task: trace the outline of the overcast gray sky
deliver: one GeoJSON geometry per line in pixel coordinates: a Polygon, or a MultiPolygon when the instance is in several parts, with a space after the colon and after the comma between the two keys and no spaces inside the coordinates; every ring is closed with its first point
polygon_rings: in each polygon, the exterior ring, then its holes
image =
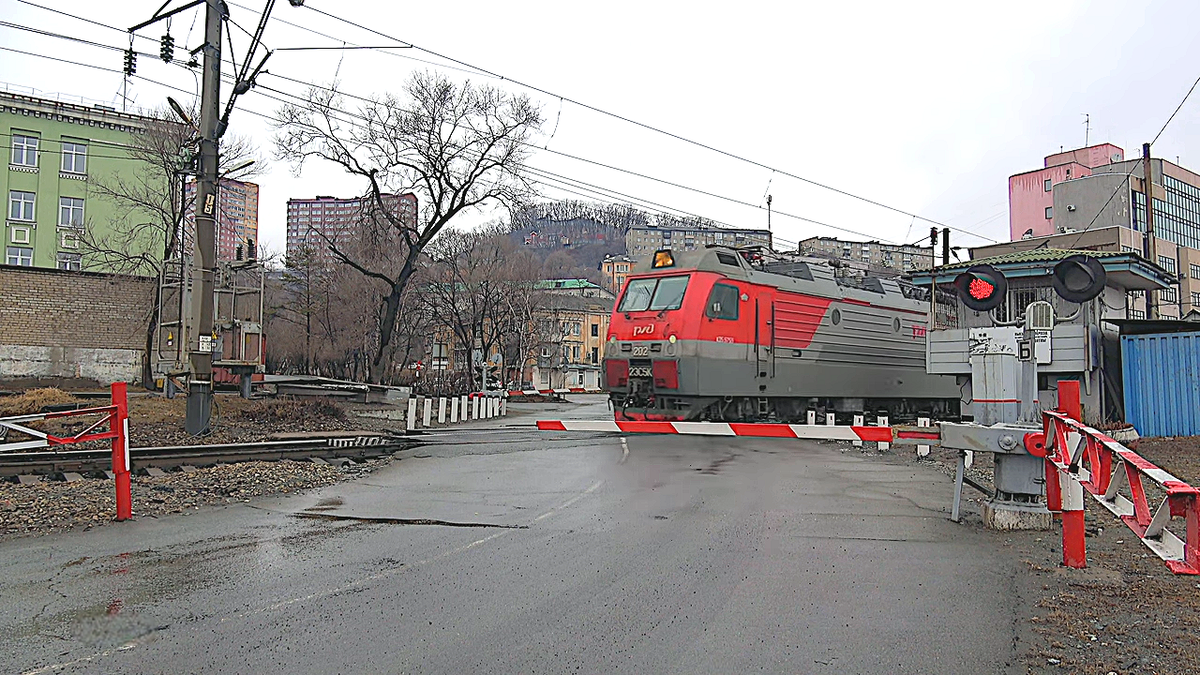
{"type": "MultiPolygon", "coordinates": [[[[771,167],[952,226],[956,246],[1007,240],[1007,176],[1039,167],[1044,155],[1085,144],[1084,113],[1091,114],[1091,143],[1114,142],[1131,155],[1153,138],[1200,74],[1200,4],[1193,0],[1004,2],[747,2],[710,6],[679,2],[486,2],[416,3],[310,0],[301,9],[279,0],[263,41],[269,46],[384,45],[389,40],[321,14],[317,10],[373,28],[391,37],[503,76],[503,81],[457,65],[446,74],[529,94],[542,103],[548,120],[542,143],[555,150],[752,204],[743,206],[546,153],[534,155],[534,166],[580,181],[740,227],[765,227],[764,194],[772,193],[776,237],[791,242],[813,235],[864,238],[783,215],[792,214],[890,242],[912,242],[926,237],[931,224],[772,172],[771,167]],[[558,95],[754,161],[759,166],[703,149],[559,99],[558,95]],[[284,24],[283,20],[325,33],[336,42],[284,24]],[[552,95],[526,90],[514,81],[536,86],[552,95]]],[[[277,75],[326,85],[336,77],[347,92],[364,95],[398,89],[412,70],[454,65],[425,51],[277,52],[267,69],[277,75]]],[[[121,75],[0,50],[0,80],[12,91],[120,104],[121,75]]],[[[299,177],[274,161],[260,178],[260,242],[282,252],[286,199],[321,194],[356,196],[365,187],[329,167],[311,163],[299,177]]],[[[15,0],[0,0],[4,20],[124,48],[127,36],[15,0]]],[[[122,54],[0,26],[0,46],[119,69],[122,54]]],[[[30,0],[39,4],[124,29],[151,16],[160,1],[30,0]]],[[[1199,169],[1200,94],[1194,95],[1155,145],[1154,153],[1199,169]]],[[[241,98],[230,126],[270,152],[270,123],[246,110],[271,115],[280,105],[257,90],[241,98]]],[[[179,67],[142,56],[136,74],[195,92],[196,78],[179,67]]],[[[135,107],[154,107],[180,93],[134,78],[128,88],[135,107]]],[[[180,46],[198,46],[203,23],[191,9],[172,21],[171,32],[180,46]]],[[[252,31],[264,0],[230,0],[231,19],[252,31]]],[[[304,86],[266,75],[260,83],[298,95],[304,86]]],[[[249,39],[234,30],[239,64],[249,39]]],[[[139,33],[157,39],[165,30],[161,23],[139,33]]],[[[155,43],[137,41],[139,51],[158,52],[155,43]]],[[[548,198],[576,196],[547,188],[548,198]]]]}

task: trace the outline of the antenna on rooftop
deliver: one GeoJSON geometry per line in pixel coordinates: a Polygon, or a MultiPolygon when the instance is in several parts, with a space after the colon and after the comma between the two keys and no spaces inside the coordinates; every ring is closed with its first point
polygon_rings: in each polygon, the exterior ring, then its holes
{"type": "Polygon", "coordinates": [[[1090,135],[1090,115],[1084,112],[1085,118],[1085,143],[1084,147],[1089,147],[1090,135]]]}

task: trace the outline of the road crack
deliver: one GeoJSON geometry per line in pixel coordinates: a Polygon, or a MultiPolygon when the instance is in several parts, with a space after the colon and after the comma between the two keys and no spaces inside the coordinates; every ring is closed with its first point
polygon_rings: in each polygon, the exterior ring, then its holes
{"type": "Polygon", "coordinates": [[[465,528],[518,529],[529,529],[529,525],[511,525],[490,523],[449,521],[437,519],[419,518],[407,518],[372,516],[358,516],[323,513],[294,513],[292,517],[334,521],[348,521],[403,525],[426,525],[465,528]]]}

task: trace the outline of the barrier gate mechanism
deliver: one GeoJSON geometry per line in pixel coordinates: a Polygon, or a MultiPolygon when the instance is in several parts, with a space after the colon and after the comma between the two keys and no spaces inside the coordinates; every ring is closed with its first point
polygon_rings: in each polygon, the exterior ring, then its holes
{"type": "Polygon", "coordinates": [[[112,383],[111,388],[111,405],[67,411],[40,413],[0,418],[0,453],[7,453],[47,448],[56,452],[63,446],[103,440],[111,440],[113,473],[116,487],[116,520],[123,521],[132,517],[127,390],[126,383],[112,383]],[[32,422],[84,416],[98,416],[86,428],[72,436],[57,436],[26,425],[32,422]],[[19,441],[8,440],[10,431],[33,438],[19,441]]]}

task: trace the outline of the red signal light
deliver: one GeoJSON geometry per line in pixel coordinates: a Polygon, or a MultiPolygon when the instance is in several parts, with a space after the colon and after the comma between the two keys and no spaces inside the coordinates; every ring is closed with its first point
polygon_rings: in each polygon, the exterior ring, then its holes
{"type": "Polygon", "coordinates": [[[1007,292],[1007,280],[1000,271],[989,265],[975,265],[956,277],[954,281],[955,288],[960,299],[965,306],[972,310],[981,312],[990,310],[998,306],[1003,302],[1007,292]]]}
{"type": "Polygon", "coordinates": [[[984,279],[976,277],[970,281],[968,292],[976,300],[984,301],[991,297],[995,290],[995,286],[984,279]]]}

